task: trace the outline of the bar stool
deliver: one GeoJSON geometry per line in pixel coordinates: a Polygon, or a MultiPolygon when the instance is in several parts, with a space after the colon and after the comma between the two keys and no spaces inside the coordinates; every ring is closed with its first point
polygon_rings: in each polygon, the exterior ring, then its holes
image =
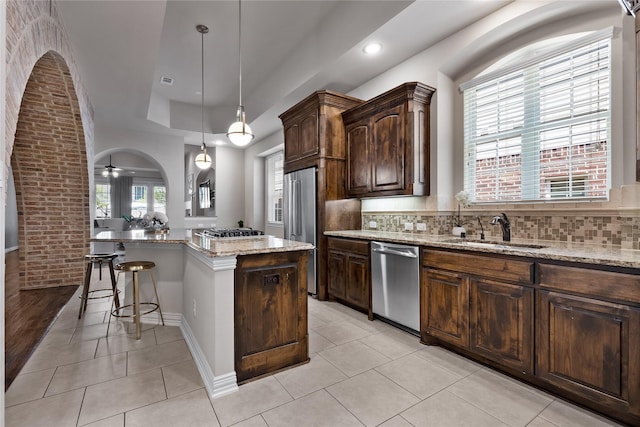
{"type": "Polygon", "coordinates": [[[81,301],[78,319],[82,317],[83,312],[86,312],[88,299],[94,299],[107,298],[113,296],[116,307],[120,307],[118,295],[117,284],[114,272],[113,260],[119,256],[114,253],[100,253],[98,254],[89,254],[84,257],[87,263],[86,273],[85,274],[82,294],[80,297],[81,301]],[[94,264],[98,264],[99,268],[99,280],[102,280],[102,269],[103,263],[108,265],[111,279],[111,289],[107,288],[90,290],[90,284],[91,276],[94,264]],[[109,294],[92,296],[88,295],[105,291],[109,291],[109,294]]]}
{"type": "Polygon", "coordinates": [[[162,325],[164,325],[164,320],[157,292],[157,286],[153,270],[155,267],[155,263],[148,261],[131,261],[118,264],[114,267],[118,272],[118,278],[123,273],[131,272],[133,284],[133,303],[117,307],[114,309],[110,310],[109,325],[107,331],[107,337],[109,330],[111,316],[118,317],[133,317],[136,325],[136,338],[138,341],[141,337],[141,324],[140,317],[158,310],[160,314],[162,325]],[[157,303],[151,302],[139,302],[139,273],[143,271],[149,271],[152,281],[157,303]],[[151,308],[141,313],[140,306],[150,306],[151,308]],[[134,313],[130,314],[124,313],[125,308],[132,308],[134,313]]]}

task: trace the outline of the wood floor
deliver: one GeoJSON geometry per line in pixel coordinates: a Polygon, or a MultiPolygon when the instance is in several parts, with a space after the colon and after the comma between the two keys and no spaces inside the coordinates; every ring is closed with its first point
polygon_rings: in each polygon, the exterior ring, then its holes
{"type": "Polygon", "coordinates": [[[60,311],[77,289],[78,285],[34,290],[19,290],[19,276],[18,272],[19,252],[13,251],[5,254],[5,379],[5,391],[6,391],[28,359],[30,355],[44,335],[60,311]]]}

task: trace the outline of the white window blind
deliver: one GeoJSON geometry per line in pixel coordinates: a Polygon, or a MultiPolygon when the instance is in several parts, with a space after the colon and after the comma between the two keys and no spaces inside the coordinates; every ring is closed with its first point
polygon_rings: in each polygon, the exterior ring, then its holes
{"type": "Polygon", "coordinates": [[[461,86],[464,94],[464,186],[474,202],[508,202],[546,200],[606,198],[610,184],[610,49],[611,31],[592,34],[517,65],[494,71],[461,86]]]}

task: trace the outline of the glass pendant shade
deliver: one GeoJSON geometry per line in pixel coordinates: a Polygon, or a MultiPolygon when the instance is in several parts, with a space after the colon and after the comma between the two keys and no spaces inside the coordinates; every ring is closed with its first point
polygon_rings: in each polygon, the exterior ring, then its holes
{"type": "Polygon", "coordinates": [[[250,127],[245,121],[244,111],[239,110],[239,114],[238,114],[235,122],[231,124],[228,130],[227,135],[231,142],[235,145],[240,147],[245,146],[250,143],[254,136],[250,127]]]}
{"type": "Polygon", "coordinates": [[[195,159],[195,163],[197,167],[204,170],[210,168],[212,164],[212,160],[210,156],[205,151],[198,154],[195,159]]]}

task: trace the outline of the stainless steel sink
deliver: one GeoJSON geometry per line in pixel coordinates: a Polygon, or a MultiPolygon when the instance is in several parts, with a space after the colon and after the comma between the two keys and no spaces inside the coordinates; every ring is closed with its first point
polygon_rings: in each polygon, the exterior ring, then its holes
{"type": "Polygon", "coordinates": [[[486,241],[471,239],[467,239],[457,238],[455,239],[447,240],[446,243],[455,243],[464,246],[482,248],[499,248],[504,249],[511,248],[534,249],[540,249],[545,248],[545,246],[533,244],[521,243],[508,242],[494,241],[486,241]]]}

